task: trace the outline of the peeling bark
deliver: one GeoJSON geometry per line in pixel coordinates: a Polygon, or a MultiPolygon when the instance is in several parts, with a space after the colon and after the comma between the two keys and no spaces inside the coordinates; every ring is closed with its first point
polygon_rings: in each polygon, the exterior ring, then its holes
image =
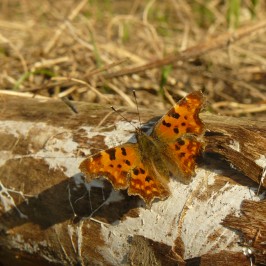
{"type": "MultiPolygon", "coordinates": [[[[78,113],[75,113],[61,101],[21,98],[2,95],[0,99],[0,233],[0,262],[5,265],[45,265],[49,262],[54,265],[137,265],[141,261],[149,265],[222,265],[250,265],[250,260],[264,264],[264,243],[258,232],[265,236],[265,212],[256,211],[266,204],[256,194],[260,183],[262,191],[266,184],[263,172],[266,162],[266,123],[241,119],[202,114],[202,118],[206,126],[205,151],[200,161],[196,176],[189,185],[184,185],[175,180],[170,181],[171,196],[166,200],[155,202],[149,210],[138,197],[128,197],[125,191],[114,191],[109,183],[104,180],[94,181],[88,184],[79,173],[78,166],[85,156],[98,150],[117,145],[132,139],[134,129],[106,107],[82,103],[74,103],[78,113]],[[243,246],[256,251],[250,255],[242,251],[243,246]],[[242,210],[243,216],[236,216],[242,210]],[[257,233],[258,242],[254,241],[257,233]]],[[[142,121],[148,120],[147,129],[154,123],[154,112],[141,110],[142,121]]],[[[128,111],[125,115],[129,120],[137,118],[137,113],[128,111]]]]}
{"type": "Polygon", "coordinates": [[[248,200],[244,200],[241,207],[241,215],[242,216],[238,217],[232,214],[228,215],[223,221],[223,225],[227,226],[231,228],[239,230],[242,234],[243,239],[242,244],[244,248],[249,255],[254,258],[256,263],[259,264],[266,265],[266,228],[265,223],[266,219],[266,201],[264,200],[260,202],[256,202],[248,200]]]}

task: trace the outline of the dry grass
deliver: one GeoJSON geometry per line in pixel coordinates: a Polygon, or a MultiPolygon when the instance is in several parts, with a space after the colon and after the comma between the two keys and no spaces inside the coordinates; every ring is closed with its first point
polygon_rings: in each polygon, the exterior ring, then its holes
{"type": "Polygon", "coordinates": [[[139,104],[150,108],[163,109],[169,108],[173,101],[193,90],[203,90],[208,98],[210,111],[228,115],[266,117],[266,1],[233,1],[202,0],[190,1],[173,0],[161,1],[144,1],[136,0],[132,1],[60,0],[56,1],[46,0],[39,1],[15,0],[2,0],[0,4],[0,90],[5,93],[21,94],[25,96],[67,98],[71,100],[79,100],[116,105],[135,106],[131,96],[132,88],[137,90],[139,104]]]}

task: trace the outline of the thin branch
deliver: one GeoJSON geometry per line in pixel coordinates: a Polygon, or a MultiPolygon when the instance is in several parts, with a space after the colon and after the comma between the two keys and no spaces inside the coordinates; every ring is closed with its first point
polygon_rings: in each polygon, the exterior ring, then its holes
{"type": "Polygon", "coordinates": [[[186,60],[197,57],[206,53],[219,49],[224,48],[231,44],[236,42],[245,37],[249,37],[255,33],[257,34],[260,31],[266,31],[266,19],[254,25],[249,27],[243,27],[239,29],[232,33],[226,33],[213,39],[209,39],[203,43],[199,45],[193,46],[181,52],[176,55],[171,55],[167,56],[162,59],[159,59],[140,66],[126,69],[116,72],[104,75],[104,78],[108,79],[121,76],[142,72],[151,69],[161,67],[165,65],[169,65],[181,60],[186,60]]]}

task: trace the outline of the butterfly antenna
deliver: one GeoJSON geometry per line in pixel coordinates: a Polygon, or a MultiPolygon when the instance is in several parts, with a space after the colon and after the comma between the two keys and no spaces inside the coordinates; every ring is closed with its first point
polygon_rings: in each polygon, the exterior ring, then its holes
{"type": "Polygon", "coordinates": [[[136,129],[137,129],[135,125],[125,117],[116,109],[112,106],[111,105],[111,109],[115,112],[119,114],[122,118],[136,129]]]}
{"type": "Polygon", "coordinates": [[[134,90],[133,89],[133,94],[135,102],[137,108],[139,123],[140,127],[140,129],[142,125],[140,117],[139,107],[136,95],[136,91],[134,90]]]}

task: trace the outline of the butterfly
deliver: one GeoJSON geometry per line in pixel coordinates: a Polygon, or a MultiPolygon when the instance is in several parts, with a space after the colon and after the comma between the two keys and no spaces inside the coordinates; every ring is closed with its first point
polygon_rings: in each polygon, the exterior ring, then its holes
{"type": "Polygon", "coordinates": [[[146,134],[141,128],[136,128],[136,143],[127,143],[101,151],[85,159],[80,165],[81,172],[85,174],[89,181],[96,178],[103,177],[110,181],[113,186],[116,190],[127,189],[128,195],[137,195],[141,197],[149,207],[155,198],[163,200],[170,195],[168,184],[170,176],[173,176],[183,183],[188,184],[195,173],[196,158],[201,152],[203,148],[202,136],[204,131],[204,125],[199,116],[201,110],[204,102],[202,93],[199,91],[195,91],[186,96],[174,105],[154,126],[150,135],[146,134]]]}

